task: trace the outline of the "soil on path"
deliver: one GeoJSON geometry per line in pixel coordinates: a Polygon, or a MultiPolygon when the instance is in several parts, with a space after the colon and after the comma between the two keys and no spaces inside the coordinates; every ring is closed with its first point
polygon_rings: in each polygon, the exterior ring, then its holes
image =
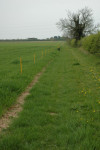
{"type": "Polygon", "coordinates": [[[9,110],[4,114],[0,120],[0,133],[2,129],[4,129],[8,128],[10,123],[11,123],[12,118],[13,118],[17,117],[19,112],[21,112],[23,108],[22,105],[24,104],[24,100],[30,93],[29,92],[32,88],[38,81],[41,75],[42,75],[46,68],[44,67],[41,72],[40,72],[35,76],[34,80],[30,83],[26,89],[18,98],[16,102],[16,104],[9,108],[9,110]]]}

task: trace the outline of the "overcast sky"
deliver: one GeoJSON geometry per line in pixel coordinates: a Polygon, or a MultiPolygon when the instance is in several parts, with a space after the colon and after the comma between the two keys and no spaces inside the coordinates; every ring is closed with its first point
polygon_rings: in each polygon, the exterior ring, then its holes
{"type": "Polygon", "coordinates": [[[56,26],[56,22],[58,22],[60,18],[65,18],[67,14],[66,11],[67,10],[73,11],[77,11],[78,9],[83,8],[86,6],[87,6],[93,10],[95,22],[97,23],[99,22],[100,24],[100,0],[0,0],[0,39],[2,39],[25,38],[33,37],[40,38],[46,38],[57,35],[61,35],[61,34],[57,28],[56,26]]]}

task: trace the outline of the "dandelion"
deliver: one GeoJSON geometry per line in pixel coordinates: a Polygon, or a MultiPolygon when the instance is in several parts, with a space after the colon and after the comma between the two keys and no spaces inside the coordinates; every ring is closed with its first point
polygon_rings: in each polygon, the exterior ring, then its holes
{"type": "Polygon", "coordinates": [[[78,110],[75,112],[80,112],[78,110]]]}
{"type": "Polygon", "coordinates": [[[92,68],[90,71],[91,72],[93,72],[92,68]]]}
{"type": "Polygon", "coordinates": [[[93,110],[94,113],[97,111],[93,110]]]}

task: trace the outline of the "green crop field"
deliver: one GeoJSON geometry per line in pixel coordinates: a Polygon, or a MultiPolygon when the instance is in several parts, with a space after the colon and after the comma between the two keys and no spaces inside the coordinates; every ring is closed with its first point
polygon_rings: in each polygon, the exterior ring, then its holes
{"type": "Polygon", "coordinates": [[[40,78],[38,83],[34,86],[30,92],[30,94],[25,100],[23,107],[23,111],[19,113],[19,118],[13,119],[12,123],[8,129],[4,129],[0,135],[0,150],[100,150],[100,141],[99,137],[100,133],[100,121],[99,117],[100,111],[100,56],[96,55],[88,54],[83,51],[81,51],[77,48],[73,48],[69,47],[66,43],[62,42],[20,42],[18,43],[0,43],[0,115],[4,114],[8,108],[16,102],[16,98],[24,91],[27,86],[32,80],[37,73],[41,71],[43,67],[51,61],[46,70],[40,78]],[[20,71],[20,56],[22,59],[22,63],[23,71],[21,75],[20,71]],[[57,51],[57,49],[60,45],[62,51],[57,51]],[[34,65],[34,54],[36,55],[36,61],[34,65]],[[42,49],[44,54],[42,58],[42,56],[42,49]],[[46,57],[45,54],[45,49],[46,51],[46,57]]]}
{"type": "Polygon", "coordinates": [[[4,43],[0,43],[0,116],[5,112],[7,108],[8,108],[13,104],[20,93],[25,90],[26,86],[33,80],[34,75],[36,75],[49,61],[54,58],[57,50],[57,47],[61,42],[19,42],[7,42],[9,43],[2,42],[4,43]],[[22,75],[20,72],[20,56],[22,60],[22,75]],[[34,53],[35,55],[35,66],[34,63],[34,53]],[[42,50],[43,52],[43,58],[42,55],[42,50]],[[45,50],[46,52],[46,58],[45,55],[45,50]]]}

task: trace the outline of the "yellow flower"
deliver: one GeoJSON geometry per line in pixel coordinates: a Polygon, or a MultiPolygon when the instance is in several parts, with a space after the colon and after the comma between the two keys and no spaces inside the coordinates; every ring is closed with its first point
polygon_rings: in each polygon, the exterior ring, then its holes
{"type": "Polygon", "coordinates": [[[75,112],[80,112],[78,110],[75,112]]]}
{"type": "Polygon", "coordinates": [[[93,72],[92,68],[90,71],[93,72]]]}
{"type": "Polygon", "coordinates": [[[95,112],[95,110],[92,111],[95,112]]]}

